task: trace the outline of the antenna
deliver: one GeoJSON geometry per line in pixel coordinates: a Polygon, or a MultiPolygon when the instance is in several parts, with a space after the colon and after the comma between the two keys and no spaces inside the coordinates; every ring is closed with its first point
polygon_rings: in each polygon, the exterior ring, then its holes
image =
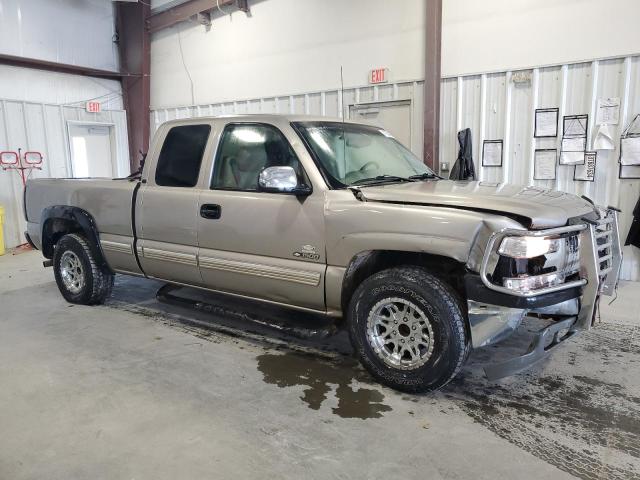
{"type": "Polygon", "coordinates": [[[344,91],[343,68],[341,64],[340,69],[341,91],[342,102],[341,100],[341,114],[342,126],[343,148],[343,156],[342,161],[344,165],[344,170],[346,175],[347,168],[346,163],[347,163],[346,158],[346,145],[345,122],[345,108],[344,101],[345,103],[344,91]]]}
{"type": "Polygon", "coordinates": [[[343,72],[343,68],[341,64],[340,69],[341,91],[341,95],[342,99],[341,104],[342,111],[341,112],[341,117],[344,122],[344,89],[343,72]]]}

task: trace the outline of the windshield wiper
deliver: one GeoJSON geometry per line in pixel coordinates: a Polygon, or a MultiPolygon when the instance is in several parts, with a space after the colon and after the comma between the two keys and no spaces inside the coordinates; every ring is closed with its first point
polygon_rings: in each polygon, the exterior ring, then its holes
{"type": "Polygon", "coordinates": [[[391,175],[379,175],[379,176],[360,179],[356,181],[351,183],[350,185],[374,185],[387,183],[392,182],[410,182],[415,181],[410,178],[391,175]]]}
{"type": "Polygon", "coordinates": [[[434,173],[425,172],[425,173],[413,175],[409,176],[408,179],[412,180],[416,180],[437,179],[441,179],[443,178],[434,173]]]}

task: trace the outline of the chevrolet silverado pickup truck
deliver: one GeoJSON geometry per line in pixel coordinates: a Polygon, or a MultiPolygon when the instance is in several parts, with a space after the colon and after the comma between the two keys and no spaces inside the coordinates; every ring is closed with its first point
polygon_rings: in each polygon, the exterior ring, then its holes
{"type": "Polygon", "coordinates": [[[411,392],[434,390],[446,384],[460,371],[471,350],[501,342],[517,329],[525,315],[534,314],[547,320],[525,354],[487,367],[487,375],[496,378],[518,372],[546,356],[552,348],[581,330],[591,329],[600,296],[612,294],[616,287],[621,258],[616,208],[599,208],[587,199],[536,187],[442,179],[383,129],[369,125],[310,117],[259,115],[182,119],[162,124],[151,143],[146,161],[138,173],[124,179],[40,179],[28,181],[25,192],[26,237],[52,263],[58,288],[68,303],[99,304],[111,293],[115,273],[145,277],[305,310],[345,320],[354,350],[362,364],[377,380],[396,389],[411,392]]]}

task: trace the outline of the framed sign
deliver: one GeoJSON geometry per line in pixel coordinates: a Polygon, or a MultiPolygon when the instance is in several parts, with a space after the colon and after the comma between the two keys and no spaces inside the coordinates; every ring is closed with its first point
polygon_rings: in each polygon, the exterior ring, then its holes
{"type": "Polygon", "coordinates": [[[622,132],[620,140],[619,161],[619,179],[640,179],[640,114],[637,114],[622,132]]]}
{"type": "Polygon", "coordinates": [[[623,165],[640,165],[640,136],[629,136],[621,137],[620,142],[620,163],[623,165]]]}
{"type": "Polygon", "coordinates": [[[559,108],[544,108],[535,110],[535,121],[534,138],[548,138],[557,137],[558,133],[558,126],[559,108]]]}
{"type": "Polygon", "coordinates": [[[597,157],[597,152],[585,152],[584,156],[584,160],[585,160],[583,165],[576,165],[574,168],[574,181],[584,181],[593,182],[595,178],[596,161],[597,157]]]}
{"type": "Polygon", "coordinates": [[[576,165],[585,163],[584,154],[586,149],[588,126],[588,115],[583,114],[581,115],[569,115],[563,117],[563,134],[561,142],[560,165],[576,165]]]}
{"type": "Polygon", "coordinates": [[[588,114],[582,114],[580,115],[568,115],[563,117],[563,137],[586,137],[588,130],[588,114]]]}
{"type": "Polygon", "coordinates": [[[640,179],[640,166],[632,165],[625,165],[619,164],[619,179],[640,179]]]}
{"type": "Polygon", "coordinates": [[[503,140],[483,140],[482,163],[482,167],[502,167],[503,155],[503,140]]]}
{"type": "Polygon", "coordinates": [[[586,137],[578,137],[574,138],[563,138],[561,144],[560,165],[571,165],[584,164],[584,156],[586,148],[586,137]]]}
{"type": "Polygon", "coordinates": [[[557,158],[557,149],[536,149],[534,153],[534,180],[556,180],[557,158]]]}

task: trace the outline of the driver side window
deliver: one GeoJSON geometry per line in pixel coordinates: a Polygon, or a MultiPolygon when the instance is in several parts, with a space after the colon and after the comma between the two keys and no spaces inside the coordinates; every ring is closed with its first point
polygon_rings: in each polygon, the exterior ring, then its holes
{"type": "Polygon", "coordinates": [[[285,137],[278,129],[270,125],[246,124],[231,124],[226,127],[223,133],[215,162],[214,173],[211,186],[212,189],[221,189],[247,191],[256,191],[258,187],[258,175],[265,168],[276,166],[292,166],[301,179],[302,169],[299,161],[285,137]]]}

